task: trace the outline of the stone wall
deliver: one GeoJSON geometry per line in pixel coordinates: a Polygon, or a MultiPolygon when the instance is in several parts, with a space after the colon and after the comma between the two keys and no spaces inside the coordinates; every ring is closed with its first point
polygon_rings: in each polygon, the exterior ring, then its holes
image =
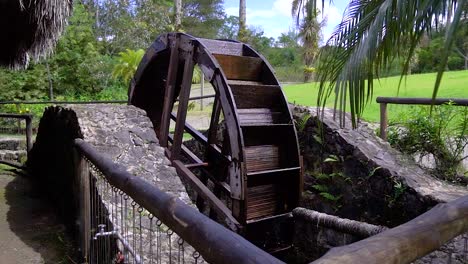
{"type": "Polygon", "coordinates": [[[315,108],[308,108],[293,106],[293,112],[296,119],[307,113],[311,115],[303,130],[299,132],[300,142],[305,168],[305,190],[302,202],[302,206],[318,211],[356,220],[379,225],[394,226],[405,222],[419,215],[438,203],[450,201],[468,194],[468,188],[461,186],[453,185],[433,177],[417,166],[411,158],[391,148],[389,144],[376,136],[372,130],[365,123],[361,123],[357,129],[352,129],[349,123],[342,129],[333,117],[333,110],[326,109],[322,119],[317,118],[317,112],[315,108]]]}
{"type": "Polygon", "coordinates": [[[14,161],[19,163],[23,163],[26,159],[26,140],[23,136],[23,138],[13,137],[6,137],[2,136],[0,139],[0,160],[14,161]]]}
{"type": "MultiPolygon", "coordinates": [[[[165,157],[164,148],[160,147],[151,122],[144,111],[133,106],[123,105],[79,105],[77,106],[55,107],[47,108],[41,120],[36,141],[28,158],[27,166],[33,178],[36,189],[56,204],[57,208],[67,224],[71,232],[77,235],[80,229],[79,213],[78,188],[79,184],[76,177],[76,161],[77,153],[74,149],[73,143],[75,138],[81,138],[92,145],[98,152],[114,161],[136,177],[141,177],[161,190],[173,195],[188,204],[192,204],[190,199],[174,168],[170,166],[170,161],[165,157]]],[[[113,219],[121,215],[124,206],[117,201],[109,193],[103,192],[95,200],[99,200],[103,207],[100,211],[109,213],[109,219],[113,219]]],[[[112,222],[107,230],[119,229],[123,228],[112,222]]],[[[148,237],[144,235],[142,245],[150,245],[148,237]]],[[[149,221],[146,217],[142,225],[148,225],[149,221]]],[[[163,248],[162,253],[165,257],[167,250],[163,248]]],[[[173,242],[178,243],[175,237],[173,242]]]]}

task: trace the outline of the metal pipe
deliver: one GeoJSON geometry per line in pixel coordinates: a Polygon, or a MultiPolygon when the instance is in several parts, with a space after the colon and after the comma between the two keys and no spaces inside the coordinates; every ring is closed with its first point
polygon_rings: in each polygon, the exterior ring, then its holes
{"type": "Polygon", "coordinates": [[[192,207],[187,205],[175,197],[162,191],[155,186],[148,182],[127,172],[123,167],[115,163],[106,157],[100,154],[88,143],[80,139],[75,139],[75,145],[79,152],[84,156],[101,171],[110,184],[125,192],[128,195],[136,202],[155,216],[197,250],[204,258],[208,263],[283,263],[283,262],[257,247],[239,235],[230,231],[202,214],[192,207]]]}
{"type": "Polygon", "coordinates": [[[104,229],[106,225],[102,224],[98,225],[99,230],[95,235],[93,239],[96,240],[100,237],[111,236],[115,236],[122,244],[125,250],[126,250],[134,257],[136,264],[140,264],[142,263],[141,258],[142,257],[138,255],[133,248],[128,242],[117,230],[109,231],[106,232],[104,229]]]}

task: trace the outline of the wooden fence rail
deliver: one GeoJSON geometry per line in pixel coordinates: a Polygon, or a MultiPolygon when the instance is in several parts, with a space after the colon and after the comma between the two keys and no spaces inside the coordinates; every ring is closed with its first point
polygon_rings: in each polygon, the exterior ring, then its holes
{"type": "Polygon", "coordinates": [[[4,113],[0,113],[0,118],[7,118],[20,119],[24,119],[26,123],[26,135],[27,153],[28,151],[28,154],[32,147],[32,115],[28,114],[16,114],[4,113]]]}
{"type": "Polygon", "coordinates": [[[415,260],[424,256],[433,251],[438,249],[447,242],[453,238],[468,232],[468,196],[464,196],[454,201],[448,203],[436,205],[434,208],[412,220],[395,228],[390,229],[371,237],[346,246],[333,248],[321,258],[312,263],[316,264],[360,263],[410,263],[415,260]]]}
{"type": "Polygon", "coordinates": [[[387,136],[388,118],[387,104],[394,104],[417,105],[440,105],[448,103],[453,103],[454,106],[468,106],[468,99],[452,98],[439,98],[435,99],[427,98],[411,98],[389,97],[377,97],[376,101],[380,104],[380,137],[385,140],[387,140],[387,136]]]}

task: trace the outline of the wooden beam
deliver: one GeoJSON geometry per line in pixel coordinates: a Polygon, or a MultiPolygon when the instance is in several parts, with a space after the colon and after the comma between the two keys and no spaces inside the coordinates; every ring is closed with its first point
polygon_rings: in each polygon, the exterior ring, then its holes
{"type": "Polygon", "coordinates": [[[193,74],[194,64],[193,57],[193,53],[188,53],[185,59],[185,63],[184,68],[182,84],[181,90],[179,94],[179,104],[177,112],[177,117],[175,130],[174,135],[174,140],[171,151],[171,159],[179,159],[183,138],[183,136],[186,120],[188,103],[189,99],[193,74]]]}
{"type": "MultiPolygon", "coordinates": [[[[184,153],[191,161],[191,162],[198,163],[203,163],[203,161],[184,145],[182,143],[181,148],[181,149],[184,153]]],[[[171,157],[171,153],[170,151],[166,151],[166,155],[169,159],[171,157]]],[[[169,142],[173,143],[173,138],[170,134],[168,137],[169,142]]]]}
{"type": "Polygon", "coordinates": [[[209,164],[207,162],[203,162],[201,163],[196,163],[188,164],[184,165],[186,166],[186,168],[192,169],[192,168],[207,167],[209,164]]]}
{"type": "Polygon", "coordinates": [[[178,68],[179,61],[178,44],[178,39],[174,36],[171,42],[171,49],[169,66],[166,84],[165,89],[165,94],[162,113],[160,126],[159,137],[159,142],[162,147],[167,147],[168,136],[169,132],[170,121],[170,117],[174,100],[175,87],[176,83],[178,68]]]}
{"type": "Polygon", "coordinates": [[[316,264],[360,263],[410,263],[417,259],[422,257],[439,248],[447,242],[455,237],[468,232],[468,195],[448,203],[436,205],[434,208],[406,223],[378,234],[369,238],[345,246],[333,248],[321,258],[312,263],[316,264]]]}
{"type": "MultiPolygon", "coordinates": [[[[198,141],[206,145],[208,141],[205,135],[204,135],[199,131],[190,125],[189,123],[185,122],[185,126],[184,127],[186,131],[198,141]]],[[[174,113],[171,113],[171,119],[177,122],[178,119],[177,118],[174,113]]]]}
{"type": "Polygon", "coordinates": [[[180,175],[190,182],[190,186],[196,191],[198,195],[202,196],[205,201],[209,203],[210,207],[216,211],[218,215],[222,217],[227,223],[229,228],[235,232],[241,227],[239,222],[235,219],[231,212],[222,201],[217,198],[187,167],[179,160],[173,160],[172,162],[178,173],[180,175]]]}
{"type": "Polygon", "coordinates": [[[228,175],[230,179],[231,194],[231,198],[239,200],[244,200],[244,194],[242,190],[245,188],[241,164],[242,158],[242,141],[240,133],[241,133],[237,115],[235,111],[236,107],[230,89],[228,88],[227,81],[221,73],[220,71],[215,74],[213,85],[219,94],[219,99],[222,105],[227,107],[222,109],[227,127],[232,128],[227,130],[228,138],[227,142],[229,142],[231,154],[231,161],[228,170],[228,175]]]}
{"type": "Polygon", "coordinates": [[[216,97],[213,104],[213,108],[211,117],[210,122],[208,138],[208,144],[215,144],[219,143],[217,141],[218,125],[221,111],[221,107],[219,99],[216,97]]]}

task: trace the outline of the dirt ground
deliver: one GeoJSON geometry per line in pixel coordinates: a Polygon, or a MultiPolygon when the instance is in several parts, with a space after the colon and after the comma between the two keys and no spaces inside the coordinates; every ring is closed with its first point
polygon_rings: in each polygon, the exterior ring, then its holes
{"type": "Polygon", "coordinates": [[[44,201],[34,196],[29,181],[24,177],[0,168],[0,261],[2,264],[25,263],[75,263],[73,255],[73,247],[70,242],[71,241],[65,232],[65,227],[60,222],[53,209],[44,201]]]}

